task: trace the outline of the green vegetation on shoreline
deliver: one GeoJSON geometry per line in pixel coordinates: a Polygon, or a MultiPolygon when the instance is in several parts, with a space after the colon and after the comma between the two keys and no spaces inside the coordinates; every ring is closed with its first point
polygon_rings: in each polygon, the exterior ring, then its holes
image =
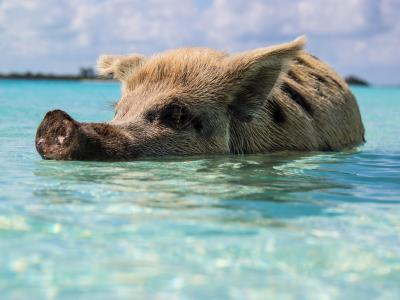
{"type": "Polygon", "coordinates": [[[80,68],[79,73],[77,74],[58,74],[44,73],[36,72],[38,73],[28,72],[21,73],[15,72],[5,74],[0,73],[0,79],[27,80],[112,80],[112,78],[104,77],[97,76],[92,68],[80,68]]]}
{"type": "MultiPolygon", "coordinates": [[[[110,77],[97,76],[94,71],[90,68],[81,68],[79,74],[63,74],[39,73],[41,72],[35,73],[31,72],[19,73],[15,72],[6,74],[0,73],[0,79],[25,80],[91,80],[95,81],[100,80],[105,81],[114,80],[110,77]]],[[[369,82],[356,76],[349,76],[344,79],[349,85],[366,86],[372,86],[369,82]]]]}
{"type": "Polygon", "coordinates": [[[2,79],[23,80],[72,80],[70,81],[79,80],[100,80],[111,81],[111,79],[110,78],[98,77],[85,77],[74,75],[58,75],[42,74],[30,76],[26,76],[23,74],[11,74],[3,75],[5,74],[0,74],[0,80],[2,79]]]}

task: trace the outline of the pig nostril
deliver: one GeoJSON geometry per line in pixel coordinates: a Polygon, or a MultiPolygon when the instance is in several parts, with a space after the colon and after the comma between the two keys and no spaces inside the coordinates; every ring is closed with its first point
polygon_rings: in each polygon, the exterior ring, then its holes
{"type": "Polygon", "coordinates": [[[39,146],[43,144],[44,142],[44,138],[40,138],[37,142],[38,147],[39,146]]]}

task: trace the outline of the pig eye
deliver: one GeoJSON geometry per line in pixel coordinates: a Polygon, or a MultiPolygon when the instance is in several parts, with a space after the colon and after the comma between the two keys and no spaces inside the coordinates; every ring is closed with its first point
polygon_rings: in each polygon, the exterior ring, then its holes
{"type": "Polygon", "coordinates": [[[174,104],[169,105],[161,112],[160,116],[160,120],[161,122],[169,127],[176,129],[183,129],[187,127],[190,123],[192,118],[189,110],[186,106],[179,104],[174,103],[174,104]]]}

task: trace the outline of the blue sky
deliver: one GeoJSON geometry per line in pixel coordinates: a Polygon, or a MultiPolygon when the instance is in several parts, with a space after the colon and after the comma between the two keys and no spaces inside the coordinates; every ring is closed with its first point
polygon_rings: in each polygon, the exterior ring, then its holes
{"type": "Polygon", "coordinates": [[[0,0],[0,72],[19,71],[36,71],[62,73],[75,73],[80,66],[93,66],[98,55],[105,53],[118,54],[135,52],[149,55],[171,48],[183,46],[205,46],[233,52],[284,42],[303,34],[308,36],[307,50],[327,61],[342,75],[356,74],[376,84],[400,84],[400,0],[394,0],[243,0],[185,0],[129,0],[0,0]]]}

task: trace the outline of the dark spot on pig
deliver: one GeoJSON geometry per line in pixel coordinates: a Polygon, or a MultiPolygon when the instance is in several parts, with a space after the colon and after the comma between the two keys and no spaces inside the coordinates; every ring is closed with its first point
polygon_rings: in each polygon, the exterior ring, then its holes
{"type": "Polygon", "coordinates": [[[282,107],[275,101],[271,101],[269,104],[269,109],[273,122],[279,125],[282,125],[286,120],[286,116],[284,111],[282,107]]]}
{"type": "Polygon", "coordinates": [[[333,82],[334,86],[335,84],[337,88],[341,90],[342,90],[342,86],[337,80],[330,76],[328,77],[331,82],[333,82]]]}
{"type": "Polygon", "coordinates": [[[298,83],[302,83],[303,82],[293,70],[290,70],[288,73],[288,77],[294,81],[298,83]]]}
{"type": "Polygon", "coordinates": [[[314,73],[312,73],[312,76],[318,81],[323,84],[326,84],[327,83],[327,79],[324,77],[318,74],[314,73]]]}
{"type": "Polygon", "coordinates": [[[294,60],[296,64],[297,63],[299,65],[300,65],[304,66],[308,68],[312,68],[312,66],[304,59],[300,57],[296,57],[294,60]]]}
{"type": "Polygon", "coordinates": [[[313,111],[312,107],[308,101],[297,91],[292,87],[288,85],[289,84],[285,82],[281,87],[281,90],[285,93],[295,102],[300,106],[301,106],[304,111],[309,115],[311,116],[313,115],[313,111]]]}

